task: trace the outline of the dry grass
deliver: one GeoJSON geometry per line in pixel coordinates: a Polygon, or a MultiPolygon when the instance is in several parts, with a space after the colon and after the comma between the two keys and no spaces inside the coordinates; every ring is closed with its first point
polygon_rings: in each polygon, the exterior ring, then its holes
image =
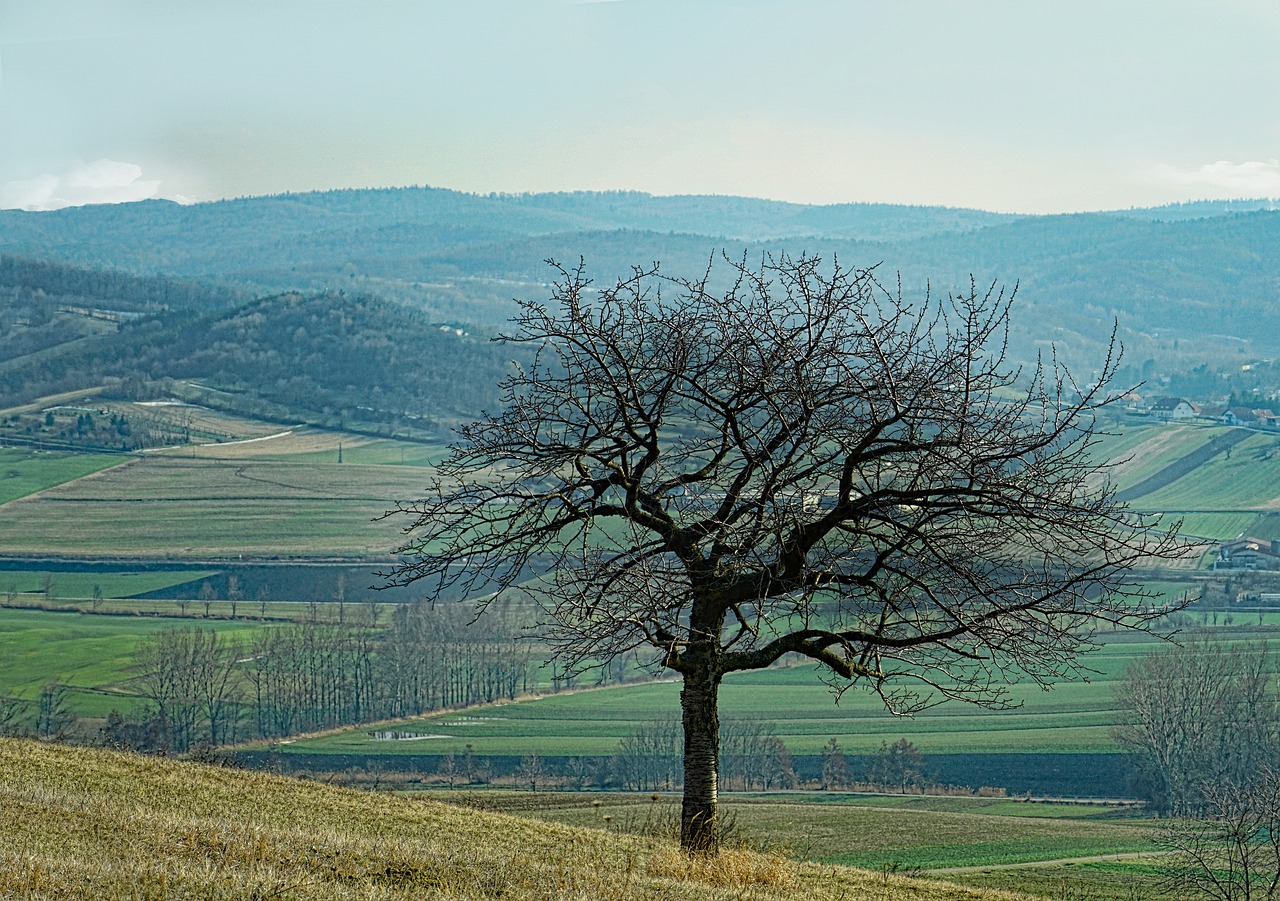
{"type": "Polygon", "coordinates": [[[728,899],[865,899],[869,901],[1011,901],[1019,896],[864,871],[805,864],[745,851],[729,851],[716,860],[690,860],[665,843],[378,794],[362,793],[267,775],[106,752],[0,739],[0,898],[135,898],[482,899],[728,899]]]}

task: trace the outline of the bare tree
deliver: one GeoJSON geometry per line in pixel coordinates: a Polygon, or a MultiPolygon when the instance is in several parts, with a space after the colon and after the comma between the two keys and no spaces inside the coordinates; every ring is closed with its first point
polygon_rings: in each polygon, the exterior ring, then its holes
{"type": "Polygon", "coordinates": [[[212,602],[217,598],[217,593],[212,584],[206,579],[202,584],[199,594],[199,598],[203,606],[204,611],[204,615],[207,620],[211,615],[211,608],[212,602]]]}
{"type": "Polygon", "coordinates": [[[904,738],[900,738],[891,745],[883,742],[871,765],[868,780],[886,790],[897,788],[901,793],[906,793],[907,788],[920,785],[924,778],[924,757],[913,743],[904,738]]]}
{"type": "Polygon", "coordinates": [[[36,709],[35,734],[41,739],[59,741],[69,737],[76,723],[76,717],[69,707],[69,685],[55,681],[44,684],[38,698],[36,709]]]}
{"type": "Polygon", "coordinates": [[[550,302],[522,301],[508,340],[535,351],[504,383],[504,409],[464,428],[429,495],[393,510],[413,516],[403,562],[389,580],[492,595],[542,573],[528,588],[540,602],[547,634],[567,666],[586,667],[644,646],[657,664],[681,674],[685,772],[680,841],[691,852],[717,849],[718,691],[724,674],[767,666],[790,654],[823,663],[836,689],[867,685],[895,712],[908,712],[947,698],[1008,707],[1007,680],[1022,677],[1044,685],[1074,673],[1100,622],[1145,627],[1157,616],[1124,579],[1132,563],[1175,552],[1175,539],[1128,512],[1097,473],[1095,414],[1118,396],[1108,388],[1119,359],[1109,356],[1090,385],[1077,384],[1056,362],[1021,371],[1004,356],[1011,296],[994,288],[912,301],[878,283],[874,271],[822,266],[818,258],[781,258],[709,268],[697,280],[663,276],[656,265],[597,290],[583,270],[558,267],[550,302]]]}
{"type": "Polygon", "coordinates": [[[820,784],[823,791],[834,790],[847,787],[848,779],[848,771],[846,758],[837,739],[833,737],[822,747],[820,784]]]}
{"type": "Polygon", "coordinates": [[[237,575],[232,574],[228,578],[227,598],[230,603],[230,618],[234,620],[237,616],[238,604],[244,595],[237,575]]]}
{"type": "Polygon", "coordinates": [[[441,759],[437,766],[436,775],[448,784],[449,789],[453,789],[460,774],[457,758],[451,751],[441,759]]]}
{"type": "Polygon", "coordinates": [[[545,777],[546,772],[540,756],[535,751],[521,758],[515,774],[518,779],[529,782],[531,792],[537,792],[538,783],[545,777]]]}
{"type": "Polygon", "coordinates": [[[1237,643],[1228,645],[1203,635],[1194,635],[1180,646],[1146,656],[1129,667],[1117,696],[1126,721],[1112,732],[1119,743],[1128,750],[1137,789],[1158,813],[1180,817],[1200,817],[1211,807],[1204,792],[1210,787],[1250,785],[1261,768],[1280,756],[1280,701],[1277,697],[1273,667],[1265,643],[1237,643]]]}
{"type": "Polygon", "coordinates": [[[1172,820],[1161,837],[1161,843],[1170,853],[1171,861],[1165,868],[1164,883],[1178,897],[1196,896],[1224,901],[1273,901],[1280,898],[1280,770],[1268,762],[1251,774],[1247,782],[1205,782],[1201,791],[1204,806],[1198,818],[1172,820]]]}
{"type": "Polygon", "coordinates": [[[640,724],[620,740],[617,752],[612,760],[615,777],[625,788],[636,791],[669,790],[678,780],[676,773],[679,765],[680,725],[672,718],[640,724]]]}
{"type": "Polygon", "coordinates": [[[19,716],[23,713],[25,705],[18,699],[0,695],[0,736],[6,736],[20,734],[20,728],[18,724],[19,716]]]}

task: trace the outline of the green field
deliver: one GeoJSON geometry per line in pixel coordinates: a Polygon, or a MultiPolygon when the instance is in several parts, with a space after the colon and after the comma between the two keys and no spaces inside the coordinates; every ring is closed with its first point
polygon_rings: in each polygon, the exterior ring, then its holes
{"type": "MultiPolygon", "coordinates": [[[[723,811],[746,840],[783,849],[803,859],[869,868],[930,869],[1030,862],[1076,857],[1151,851],[1152,828],[1146,822],[1080,817],[1061,818],[1044,811],[1031,816],[979,812],[951,805],[948,798],[931,798],[926,809],[876,805],[873,798],[857,804],[803,802],[782,795],[770,801],[727,799],[723,811]]],[[[605,817],[624,828],[671,819],[673,812],[661,810],[675,800],[645,801],[605,799],[595,807],[596,798],[574,806],[522,809],[524,814],[577,826],[603,826],[605,817]]]]}
{"type": "Polygon", "coordinates": [[[84,600],[93,598],[95,587],[102,599],[122,599],[212,577],[216,572],[211,570],[193,570],[150,572],[63,572],[51,573],[27,570],[0,570],[0,591],[6,595],[18,593],[44,593],[47,584],[51,598],[84,600]]]}
{"type": "Polygon", "coordinates": [[[1224,427],[1209,427],[1175,424],[1143,425],[1136,426],[1109,426],[1119,434],[1105,438],[1095,450],[1094,459],[1116,461],[1109,473],[1117,488],[1123,489],[1132,487],[1208,443],[1216,436],[1228,430],[1224,427]]]}
{"type": "Polygon", "coordinates": [[[1271,434],[1257,433],[1232,448],[1230,455],[1220,454],[1171,484],[1138,498],[1133,506],[1148,510],[1220,511],[1261,510],[1274,509],[1280,501],[1280,437],[1271,434]]]}
{"type": "Polygon", "coordinates": [[[1181,527],[1177,530],[1181,535],[1213,541],[1221,541],[1233,539],[1245,535],[1255,535],[1255,524],[1260,520],[1260,514],[1253,512],[1174,512],[1160,514],[1160,525],[1165,528],[1171,528],[1174,522],[1181,521],[1181,527]]]}
{"type": "MultiPolygon", "coordinates": [[[[964,753],[1104,753],[1117,750],[1109,734],[1119,717],[1113,694],[1129,662],[1155,649],[1160,643],[1137,635],[1117,635],[1085,661],[1095,673],[1089,682],[1063,683],[1046,692],[1032,685],[1014,685],[1011,697],[1023,707],[998,713],[959,703],[945,704],[909,718],[889,716],[873,694],[856,690],[847,692],[837,704],[811,664],[729,675],[720,691],[722,718],[767,718],[793,754],[817,754],[833,736],[847,753],[872,754],[884,743],[907,737],[925,754],[964,753]]],[[[545,755],[606,755],[615,752],[620,740],[643,724],[679,715],[679,682],[663,681],[548,696],[462,713],[443,713],[416,719],[397,729],[435,737],[414,741],[375,740],[368,728],[358,728],[289,744],[284,752],[380,754],[458,754],[469,744],[480,755],[521,755],[533,750],[545,755]]],[[[1235,630],[1224,634],[1242,640],[1270,633],[1235,630]]]]}
{"type": "MultiPolygon", "coordinates": [[[[57,681],[73,687],[69,701],[74,714],[91,717],[105,716],[113,708],[128,709],[141,702],[129,683],[136,676],[134,656],[137,643],[162,629],[192,625],[192,621],[165,617],[111,616],[0,608],[0,695],[33,699],[45,684],[57,681]]],[[[229,633],[242,633],[260,627],[257,623],[211,621],[198,624],[229,633]]]]}
{"type": "Polygon", "coordinates": [[[110,467],[119,465],[127,459],[117,455],[95,454],[82,454],[7,448],[0,448],[0,505],[83,477],[110,467]]]}
{"type": "MultiPolygon", "coordinates": [[[[1070,805],[971,798],[829,795],[819,800],[803,793],[784,793],[765,798],[728,797],[721,806],[737,840],[777,850],[800,859],[933,876],[930,870],[981,867],[979,872],[936,874],[935,878],[1023,891],[1039,891],[1046,897],[1117,901],[1158,897],[1151,859],[1129,860],[1129,855],[1152,855],[1156,823],[1133,817],[1116,808],[1099,805],[1070,805]],[[1076,864],[1042,863],[1027,870],[1024,864],[1120,854],[1125,859],[1076,864]]],[[[679,802],[675,796],[602,795],[495,791],[475,793],[434,791],[412,794],[566,824],[623,833],[660,834],[674,828],[679,802]]]]}

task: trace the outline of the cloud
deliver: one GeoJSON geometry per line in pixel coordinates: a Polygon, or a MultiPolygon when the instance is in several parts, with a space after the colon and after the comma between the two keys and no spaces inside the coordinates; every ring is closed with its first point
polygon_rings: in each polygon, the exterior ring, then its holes
{"type": "Polygon", "coordinates": [[[79,164],[70,170],[57,174],[44,174],[31,178],[0,183],[0,209],[19,209],[31,211],[45,211],[92,204],[110,204],[131,202],[160,197],[160,180],[142,178],[142,168],[136,164],[100,159],[89,163],[79,164]]]}
{"type": "Polygon", "coordinates": [[[1280,160],[1273,158],[1266,161],[1254,161],[1235,163],[1224,160],[1190,169],[1164,165],[1156,167],[1156,175],[1163,181],[1209,189],[1221,196],[1256,198],[1280,198],[1280,160]]]}

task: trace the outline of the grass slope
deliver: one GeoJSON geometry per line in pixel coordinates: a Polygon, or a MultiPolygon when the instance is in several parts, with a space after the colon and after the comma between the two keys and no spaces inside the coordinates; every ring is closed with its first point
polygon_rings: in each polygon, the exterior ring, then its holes
{"type": "Polygon", "coordinates": [[[0,739],[0,897],[125,899],[129,898],[488,899],[627,899],[656,897],[687,899],[867,899],[871,901],[1014,901],[1021,896],[734,851],[713,862],[688,861],[669,843],[376,794],[367,794],[273,776],[121,754],[0,739]]]}
{"type": "Polygon", "coordinates": [[[0,448],[0,505],[120,464],[123,459],[117,456],[37,451],[25,449],[0,448]]]}

